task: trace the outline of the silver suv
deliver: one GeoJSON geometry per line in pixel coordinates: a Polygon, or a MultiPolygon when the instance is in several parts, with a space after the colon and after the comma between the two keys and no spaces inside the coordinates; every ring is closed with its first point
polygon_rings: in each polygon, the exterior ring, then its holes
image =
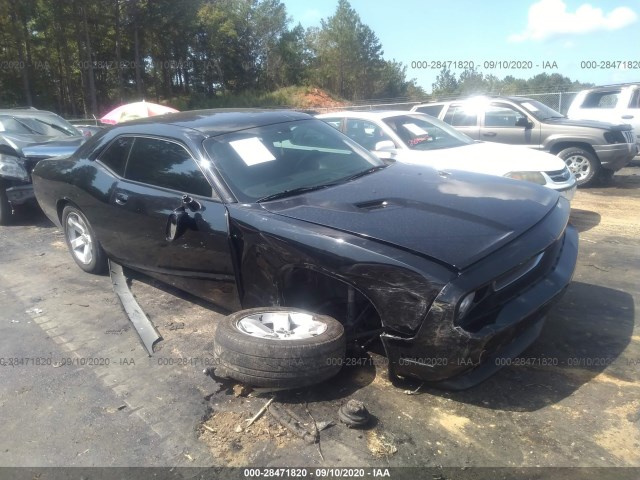
{"type": "Polygon", "coordinates": [[[605,121],[615,123],[630,123],[634,129],[636,137],[636,143],[640,144],[640,83],[628,83],[613,85],[602,86],[580,91],[573,101],[568,111],[567,116],[572,119],[585,119],[605,121]]]}
{"type": "Polygon", "coordinates": [[[637,153],[638,149],[631,126],[584,120],[570,120],[563,115],[538,101],[522,97],[487,97],[483,96],[453,101],[432,103],[414,106],[411,110],[429,114],[443,120],[474,139],[502,143],[523,145],[555,154],[562,158],[575,176],[579,186],[590,185],[598,179],[608,179],[618,170],[626,166],[637,153]]]}

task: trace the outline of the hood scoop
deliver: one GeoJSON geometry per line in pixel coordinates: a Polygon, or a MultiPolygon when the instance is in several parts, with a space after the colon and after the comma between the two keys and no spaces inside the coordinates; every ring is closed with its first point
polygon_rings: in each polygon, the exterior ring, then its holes
{"type": "Polygon", "coordinates": [[[392,201],[388,200],[379,199],[377,200],[368,201],[355,204],[358,209],[369,211],[373,211],[377,210],[386,209],[398,208],[399,206],[392,201]]]}

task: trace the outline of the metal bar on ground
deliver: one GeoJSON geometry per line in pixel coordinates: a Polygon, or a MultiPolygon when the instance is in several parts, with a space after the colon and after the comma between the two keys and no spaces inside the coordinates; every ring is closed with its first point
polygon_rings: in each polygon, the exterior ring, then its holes
{"type": "Polygon", "coordinates": [[[134,326],[143,344],[151,357],[153,354],[153,346],[157,341],[162,339],[155,327],[145,314],[133,295],[130,290],[123,272],[122,266],[110,260],[109,265],[110,275],[114,291],[117,295],[127,315],[134,326]]]}

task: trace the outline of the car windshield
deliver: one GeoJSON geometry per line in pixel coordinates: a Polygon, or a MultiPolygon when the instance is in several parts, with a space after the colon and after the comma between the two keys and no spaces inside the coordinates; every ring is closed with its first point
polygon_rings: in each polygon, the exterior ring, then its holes
{"type": "Polygon", "coordinates": [[[0,130],[9,133],[39,135],[50,137],[59,137],[78,136],[82,135],[75,127],[60,117],[53,115],[21,116],[23,115],[2,115],[0,118],[0,130]]]}
{"type": "Polygon", "coordinates": [[[470,144],[474,142],[471,138],[446,124],[425,114],[421,114],[415,113],[384,118],[383,121],[392,129],[408,148],[415,150],[434,150],[452,148],[470,144]]]}
{"type": "Polygon", "coordinates": [[[242,202],[264,201],[340,184],[382,168],[386,165],[350,139],[320,120],[302,120],[258,127],[227,134],[205,140],[204,147],[218,170],[238,200],[242,202]]]}
{"type": "Polygon", "coordinates": [[[565,116],[559,112],[556,111],[544,104],[538,101],[534,100],[528,100],[520,103],[520,107],[521,106],[538,120],[541,121],[554,118],[565,118],[565,116]]]}

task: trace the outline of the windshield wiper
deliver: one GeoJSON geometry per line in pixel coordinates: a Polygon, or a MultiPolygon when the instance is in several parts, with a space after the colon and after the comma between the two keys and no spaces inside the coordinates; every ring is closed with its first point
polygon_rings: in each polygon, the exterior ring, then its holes
{"type": "Polygon", "coordinates": [[[66,128],[60,126],[52,123],[46,122],[40,119],[36,118],[33,119],[35,120],[46,125],[59,131],[66,134],[68,136],[73,136],[76,134],[66,128]]]}
{"type": "Polygon", "coordinates": [[[309,186],[305,186],[283,191],[266,196],[257,200],[257,203],[284,198],[297,195],[303,193],[323,189],[332,185],[330,184],[320,184],[322,185],[309,186]]]}
{"type": "Polygon", "coordinates": [[[382,169],[387,168],[387,165],[381,165],[379,166],[372,167],[368,169],[357,173],[348,177],[342,178],[330,185],[335,185],[353,180],[369,174],[373,173],[382,169]]]}
{"type": "Polygon", "coordinates": [[[12,118],[18,123],[23,126],[27,129],[33,134],[39,135],[43,135],[43,133],[38,131],[31,127],[27,124],[15,117],[10,117],[12,118]]]}
{"type": "Polygon", "coordinates": [[[543,118],[543,120],[556,119],[568,118],[566,116],[562,115],[560,116],[551,116],[543,118]]]}
{"type": "Polygon", "coordinates": [[[381,169],[386,168],[386,164],[382,166],[376,166],[349,176],[330,183],[311,186],[305,186],[283,191],[266,196],[257,200],[257,203],[294,196],[303,193],[314,191],[338,185],[372,173],[381,169]]]}

